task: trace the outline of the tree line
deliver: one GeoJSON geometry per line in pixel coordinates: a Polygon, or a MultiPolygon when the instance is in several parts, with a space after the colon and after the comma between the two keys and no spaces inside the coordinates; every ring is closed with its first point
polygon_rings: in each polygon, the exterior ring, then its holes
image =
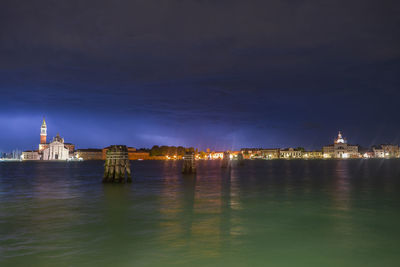
{"type": "Polygon", "coordinates": [[[188,148],[181,146],[175,147],[177,146],[159,146],[155,145],[149,150],[150,154],[150,156],[176,156],[174,155],[180,156],[184,156],[186,152],[187,151],[191,152],[195,152],[197,153],[198,151],[192,147],[188,147],[188,148]]]}

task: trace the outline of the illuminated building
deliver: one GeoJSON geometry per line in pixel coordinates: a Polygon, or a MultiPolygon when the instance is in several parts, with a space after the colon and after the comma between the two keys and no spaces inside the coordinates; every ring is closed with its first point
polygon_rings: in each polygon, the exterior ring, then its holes
{"type": "Polygon", "coordinates": [[[357,158],[359,157],[358,146],[348,144],[346,139],[342,136],[341,132],[339,131],[337,138],[334,140],[334,144],[328,146],[324,146],[323,149],[323,157],[326,158],[357,158]]]}
{"type": "Polygon", "coordinates": [[[22,152],[22,158],[20,159],[25,160],[40,160],[40,156],[38,151],[37,150],[35,151],[26,151],[22,152]]]}
{"type": "MultiPolygon", "coordinates": [[[[140,152],[134,151],[136,152],[129,152],[128,150],[128,154],[129,160],[146,160],[151,159],[150,154],[149,152],[140,152]]],[[[176,156],[172,156],[173,159],[176,159],[176,156]]]]}
{"type": "Polygon", "coordinates": [[[224,155],[224,152],[214,152],[214,151],[208,154],[208,159],[214,160],[219,159],[223,159],[224,155]]]}
{"type": "Polygon", "coordinates": [[[254,159],[258,158],[263,159],[278,159],[280,156],[280,149],[274,148],[242,148],[241,151],[242,154],[244,159],[254,159]]]}
{"type": "Polygon", "coordinates": [[[308,159],[318,159],[323,158],[323,154],[322,151],[305,151],[303,154],[303,158],[308,159]]]}
{"type": "Polygon", "coordinates": [[[42,155],[42,160],[67,160],[70,156],[69,154],[70,150],[66,147],[64,143],[64,139],[59,136],[59,134],[57,134],[57,136],[53,138],[52,142],[50,144],[49,143],[47,148],[43,150],[42,155]]]}
{"type": "Polygon", "coordinates": [[[47,125],[44,118],[43,119],[40,132],[40,142],[37,150],[33,151],[24,151],[22,154],[22,159],[25,160],[66,160],[70,157],[72,157],[75,149],[74,145],[70,143],[65,143],[63,138],[61,138],[58,133],[57,136],[53,138],[52,142],[47,143],[47,125]]]}
{"type": "Polygon", "coordinates": [[[393,158],[394,157],[399,157],[400,155],[399,147],[398,145],[382,144],[381,147],[383,148],[385,155],[385,157],[393,158]]]}
{"type": "Polygon", "coordinates": [[[231,151],[230,154],[231,159],[237,159],[239,154],[241,154],[241,151],[231,151]]]}
{"type": "Polygon", "coordinates": [[[380,147],[373,147],[373,156],[376,158],[384,158],[385,156],[384,150],[380,147]]]}
{"type": "MultiPolygon", "coordinates": [[[[135,149],[137,148],[129,147],[128,148],[128,154],[129,160],[145,160],[152,159],[159,160],[163,160],[167,159],[166,156],[156,156],[150,157],[150,153],[148,152],[139,152],[135,149]]],[[[102,148],[100,153],[102,154],[101,159],[105,160],[106,158],[106,154],[110,147],[111,146],[104,148],[102,148]]],[[[98,155],[95,156],[98,157],[98,155]]]]}
{"type": "Polygon", "coordinates": [[[75,158],[81,158],[84,160],[102,160],[103,158],[103,156],[102,149],[95,149],[91,148],[89,149],[78,149],[74,154],[75,158]]]}
{"type": "Polygon", "coordinates": [[[289,159],[302,158],[303,152],[300,150],[292,148],[287,148],[289,149],[284,149],[280,150],[280,158],[289,159]]]}
{"type": "Polygon", "coordinates": [[[382,144],[383,145],[375,146],[372,148],[374,157],[377,158],[392,158],[399,157],[399,147],[398,145],[382,144]]]}
{"type": "Polygon", "coordinates": [[[367,152],[362,153],[362,157],[365,158],[374,158],[375,156],[374,157],[374,152],[369,151],[365,151],[367,152]]]}
{"type": "Polygon", "coordinates": [[[260,150],[261,156],[262,158],[269,159],[278,159],[280,156],[280,149],[274,148],[270,149],[262,149],[260,150]]]}
{"type": "Polygon", "coordinates": [[[243,153],[243,158],[246,159],[261,158],[262,156],[261,148],[242,148],[241,151],[242,155],[243,153]]]}

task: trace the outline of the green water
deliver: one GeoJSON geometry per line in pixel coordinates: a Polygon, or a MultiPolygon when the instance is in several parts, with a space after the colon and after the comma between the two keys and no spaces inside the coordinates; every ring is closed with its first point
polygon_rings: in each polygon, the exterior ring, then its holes
{"type": "Polygon", "coordinates": [[[0,163],[0,266],[400,266],[400,160],[326,160],[304,161],[300,160],[246,161],[245,166],[237,166],[234,162],[229,169],[221,169],[218,161],[199,162],[197,176],[181,176],[181,161],[132,161],[133,184],[117,185],[102,185],[103,162],[72,162],[68,163],[24,162],[0,163]]]}

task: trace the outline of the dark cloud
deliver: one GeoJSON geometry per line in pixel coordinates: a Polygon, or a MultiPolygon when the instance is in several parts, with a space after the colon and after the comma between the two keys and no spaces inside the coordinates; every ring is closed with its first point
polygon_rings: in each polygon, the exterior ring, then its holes
{"type": "MultiPolygon", "coordinates": [[[[220,147],[245,144],[257,146],[291,145],[296,142],[306,146],[319,146],[328,141],[338,128],[358,138],[355,142],[366,143],[379,137],[383,141],[397,140],[400,130],[396,107],[399,98],[400,38],[397,32],[400,25],[400,4],[396,1],[363,1],[359,0],[319,1],[315,0],[303,1],[194,1],[186,0],[154,1],[150,0],[132,1],[79,1],[67,0],[28,1],[2,0],[0,6],[0,105],[7,116],[20,116],[49,114],[81,127],[90,127],[84,122],[88,119],[96,123],[90,126],[100,133],[102,127],[108,127],[110,119],[124,125],[129,133],[139,128],[147,134],[147,138],[120,133],[119,141],[141,146],[150,144],[152,135],[155,141],[166,140],[199,145],[213,144],[220,147]],[[311,131],[320,132],[319,136],[307,141],[311,131]],[[184,132],[197,135],[193,137],[185,136],[184,132]]],[[[66,128],[66,133],[84,146],[90,143],[90,137],[77,134],[66,128]]],[[[102,143],[112,142],[105,128],[102,143]]],[[[32,134],[21,127],[22,137],[32,134]]]]}

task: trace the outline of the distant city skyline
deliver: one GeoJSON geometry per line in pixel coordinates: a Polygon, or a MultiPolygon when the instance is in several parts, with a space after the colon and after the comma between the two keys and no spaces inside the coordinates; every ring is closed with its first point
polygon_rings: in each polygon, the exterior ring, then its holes
{"type": "MultiPolygon", "coordinates": [[[[21,156],[21,160],[28,161],[72,161],[95,160],[105,160],[110,149],[115,152],[125,151],[127,160],[171,160],[182,159],[186,152],[190,152],[190,157],[193,159],[229,159],[286,159],[326,159],[393,158],[400,158],[399,144],[382,144],[363,149],[360,145],[349,144],[346,137],[339,131],[332,143],[324,146],[315,150],[306,149],[302,146],[282,147],[241,147],[240,150],[236,148],[226,149],[223,151],[216,151],[212,148],[187,147],[180,145],[154,145],[148,148],[138,149],[124,145],[118,146],[112,145],[105,147],[77,148],[74,143],[65,142],[65,139],[58,134],[52,139],[48,139],[48,127],[45,118],[42,119],[40,130],[40,141],[37,148],[23,151],[21,156]]],[[[186,166],[188,172],[192,172],[193,166],[187,162],[186,166]]],[[[13,152],[11,158],[15,158],[16,153],[13,152]]],[[[7,161],[11,156],[7,155],[7,161]]]]}
{"type": "MultiPolygon", "coordinates": [[[[48,127],[48,140],[50,140],[58,134],[65,138],[66,142],[70,142],[75,144],[80,148],[102,148],[114,144],[123,144],[137,148],[150,148],[155,145],[162,146],[162,145],[175,146],[194,147],[203,150],[209,148],[216,151],[233,150],[238,150],[242,148],[276,148],[303,147],[308,150],[320,150],[322,146],[332,143],[337,136],[337,130],[332,132],[331,136],[327,137],[325,142],[319,144],[313,141],[322,139],[317,130],[312,134],[313,140],[306,140],[295,143],[293,141],[280,139],[282,143],[270,143],[266,140],[260,144],[246,140],[242,143],[236,143],[236,145],[224,146],[217,144],[214,146],[207,144],[183,143],[179,143],[178,138],[171,136],[171,138],[158,136],[154,139],[160,143],[152,142],[150,138],[144,139],[142,134],[135,141],[135,134],[132,134],[132,140],[126,139],[128,141],[122,140],[125,135],[129,135],[129,132],[121,132],[119,136],[113,136],[111,132],[119,126],[111,123],[109,129],[100,127],[91,134],[85,129],[85,125],[73,124],[63,124],[60,120],[54,119],[50,116],[45,116],[48,127]],[[68,132],[72,133],[71,137],[63,133],[68,132]],[[107,134],[98,134],[103,131],[107,134]],[[143,143],[138,143],[139,139],[143,143]],[[109,137],[111,141],[107,142],[109,137]],[[161,140],[167,140],[164,142],[161,140]]],[[[39,120],[35,118],[36,123],[32,118],[25,122],[17,120],[18,123],[22,123],[28,129],[22,133],[15,133],[9,137],[14,138],[16,145],[11,143],[4,145],[4,143],[0,143],[0,151],[5,152],[15,149],[30,150],[35,150],[40,140],[40,125],[43,119],[43,115],[39,120]],[[23,134],[23,138],[19,137],[23,134]]],[[[357,142],[350,135],[349,144],[359,145],[363,147],[368,148],[374,145],[385,144],[398,144],[395,138],[391,141],[381,141],[374,137],[369,144],[364,144],[357,142]]],[[[345,137],[348,138],[347,132],[341,130],[345,137]]],[[[364,136],[360,138],[366,140],[364,136]]],[[[183,135],[182,139],[186,139],[183,135]]]]}

